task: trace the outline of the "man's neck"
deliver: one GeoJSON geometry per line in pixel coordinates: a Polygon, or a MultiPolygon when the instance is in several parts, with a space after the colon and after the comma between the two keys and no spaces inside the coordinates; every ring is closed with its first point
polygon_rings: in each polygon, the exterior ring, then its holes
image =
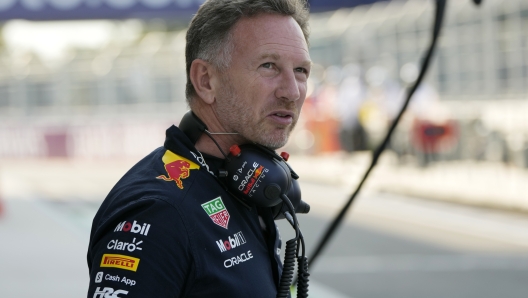
{"type": "MultiPolygon", "coordinates": [[[[229,153],[229,148],[235,144],[239,144],[243,141],[241,137],[235,134],[221,134],[208,136],[204,132],[195,144],[196,149],[204,153],[221,158],[226,158],[222,153],[227,154],[229,153]],[[211,138],[212,137],[218,143],[218,147],[211,138]]],[[[196,107],[193,107],[193,111],[204,123],[207,127],[209,132],[214,133],[233,133],[227,130],[222,126],[210,105],[204,106],[197,105],[196,107]]]]}

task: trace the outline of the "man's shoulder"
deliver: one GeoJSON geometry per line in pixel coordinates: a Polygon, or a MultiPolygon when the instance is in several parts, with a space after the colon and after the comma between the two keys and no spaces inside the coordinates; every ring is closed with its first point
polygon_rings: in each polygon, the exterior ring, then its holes
{"type": "MultiPolygon", "coordinates": [[[[97,243],[103,237],[109,233],[134,228],[139,229],[139,225],[147,232],[149,226],[163,226],[168,225],[174,227],[173,236],[191,235],[198,225],[194,219],[208,214],[202,205],[220,196],[225,195],[222,187],[218,184],[213,176],[190,159],[160,147],[144,158],[135,165],[123,176],[106,197],[93,220],[91,236],[91,247],[97,243]]],[[[158,238],[152,235],[151,239],[163,239],[163,237],[158,238]]],[[[167,233],[164,237],[169,237],[167,233]]]]}
{"type": "Polygon", "coordinates": [[[185,206],[185,212],[189,212],[192,207],[201,208],[200,204],[196,204],[196,198],[208,193],[218,187],[212,187],[216,182],[212,175],[203,169],[197,161],[192,159],[192,154],[177,154],[161,146],[134,165],[116,184],[105,199],[98,213],[101,220],[109,217],[113,211],[152,201],[161,201],[177,209],[183,208],[183,204],[191,206],[185,206]]]}
{"type": "Polygon", "coordinates": [[[164,199],[170,198],[169,203],[176,205],[186,196],[194,181],[199,175],[198,170],[199,166],[187,158],[174,153],[161,146],[155,150],[137,163],[131,169],[126,172],[109,193],[105,201],[117,201],[121,200],[132,201],[147,197],[153,198],[164,199]]]}

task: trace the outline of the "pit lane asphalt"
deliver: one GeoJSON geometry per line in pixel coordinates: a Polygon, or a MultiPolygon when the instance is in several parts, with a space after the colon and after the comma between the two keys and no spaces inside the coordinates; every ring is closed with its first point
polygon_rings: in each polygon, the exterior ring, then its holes
{"type": "MultiPolygon", "coordinates": [[[[528,252],[528,219],[526,215],[438,202],[370,191],[365,189],[347,216],[347,220],[319,261],[311,268],[312,278],[310,297],[425,297],[525,297],[528,292],[528,267],[526,259],[528,252]]],[[[91,220],[104,195],[130,165],[123,161],[123,165],[61,161],[44,161],[36,160],[23,167],[20,161],[2,164],[1,187],[6,207],[5,214],[0,219],[0,298],[49,297],[58,298],[84,297],[88,282],[88,273],[85,258],[91,220]]],[[[351,190],[335,184],[317,184],[313,181],[301,182],[303,199],[312,205],[311,214],[298,216],[309,248],[309,253],[332,217],[348,196],[351,190]]],[[[284,241],[292,237],[291,228],[280,221],[284,241]]]]}
{"type": "MultiPolygon", "coordinates": [[[[346,220],[322,255],[310,269],[312,279],[349,297],[362,298],[393,298],[426,297],[430,298],[455,297],[466,298],[527,297],[528,287],[528,217],[524,214],[452,204],[381,193],[366,193],[358,198],[346,220]]],[[[307,243],[309,255],[327,227],[332,217],[344,203],[349,194],[345,189],[325,184],[303,183],[302,187],[304,200],[312,204],[312,214],[298,216],[307,243]]],[[[282,221],[280,225],[284,240],[291,238],[294,232],[282,221]]]]}

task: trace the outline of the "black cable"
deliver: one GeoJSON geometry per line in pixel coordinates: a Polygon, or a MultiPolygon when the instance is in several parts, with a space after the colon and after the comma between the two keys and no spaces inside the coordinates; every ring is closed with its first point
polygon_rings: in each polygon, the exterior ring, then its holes
{"type": "Polygon", "coordinates": [[[305,256],[299,256],[297,260],[298,262],[298,266],[297,289],[297,298],[303,298],[308,297],[308,286],[310,273],[309,275],[308,270],[308,258],[305,256]]]}
{"type": "Polygon", "coordinates": [[[283,265],[283,269],[279,284],[277,295],[277,298],[285,298],[289,297],[290,292],[290,288],[293,280],[295,265],[297,259],[298,251],[298,246],[299,238],[301,237],[299,228],[293,205],[291,203],[287,196],[283,194],[281,197],[284,205],[285,203],[289,211],[284,212],[284,214],[286,219],[295,230],[296,234],[294,238],[287,241],[286,244],[284,260],[283,265]]]}
{"type": "Polygon", "coordinates": [[[358,186],[342,209],[328,228],[316,248],[309,262],[309,266],[311,267],[343,219],[347,211],[355,199],[370,173],[377,163],[379,158],[383,152],[387,145],[393,132],[398,124],[408,105],[412,96],[415,92],[422,81],[426,73],[433,55],[437,40],[441,30],[447,0],[436,0],[435,22],[434,22],[432,39],[423,61],[419,75],[412,87],[408,89],[407,96],[405,101],[399,113],[392,123],[383,141],[375,151],[374,151],[371,163],[364,175],[358,186]]]}
{"type": "Polygon", "coordinates": [[[283,271],[280,280],[277,296],[277,298],[285,298],[289,297],[290,293],[290,288],[293,278],[295,263],[296,259],[297,239],[291,239],[286,242],[285,254],[284,258],[283,271]]]}
{"type": "Polygon", "coordinates": [[[296,233],[296,235],[294,239],[297,240],[300,238],[300,231],[297,218],[296,215],[295,210],[291,202],[288,197],[284,194],[282,194],[281,197],[282,200],[289,210],[289,213],[288,211],[284,213],[285,217],[292,226],[294,229],[296,233]]]}
{"type": "Polygon", "coordinates": [[[277,298],[288,297],[290,290],[292,284],[295,266],[296,260],[298,264],[298,278],[299,282],[298,287],[297,297],[300,298],[308,297],[308,284],[309,280],[308,265],[308,260],[305,255],[306,249],[304,238],[300,230],[294,208],[286,194],[282,194],[281,198],[289,210],[283,213],[286,219],[295,230],[296,234],[295,238],[291,239],[286,242],[283,270],[279,284],[277,298]],[[301,248],[302,255],[298,256],[301,248]]]}
{"type": "Polygon", "coordinates": [[[225,158],[225,159],[229,161],[229,158],[228,157],[221,148],[219,144],[218,143],[206,129],[205,131],[204,131],[209,138],[211,138],[211,140],[215,143],[219,150],[225,158]]]}
{"type": "MultiPolygon", "coordinates": [[[[306,256],[306,247],[303,235],[300,229],[299,228],[300,235],[300,239],[302,250],[302,252],[301,256],[304,257],[306,256]]],[[[299,253],[296,254],[299,255],[299,253]]]]}
{"type": "Polygon", "coordinates": [[[298,273],[297,278],[292,284],[297,284],[297,298],[303,298],[308,297],[309,277],[310,275],[308,269],[308,259],[305,254],[306,254],[306,248],[303,235],[300,230],[300,238],[302,249],[302,255],[299,256],[299,253],[297,252],[298,273]]]}

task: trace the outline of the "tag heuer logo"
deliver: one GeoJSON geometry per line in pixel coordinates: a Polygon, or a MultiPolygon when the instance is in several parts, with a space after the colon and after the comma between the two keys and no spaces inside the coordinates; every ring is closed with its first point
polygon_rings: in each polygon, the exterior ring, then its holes
{"type": "Polygon", "coordinates": [[[216,198],[201,205],[206,212],[215,224],[227,229],[230,216],[220,196],[216,198]]]}

